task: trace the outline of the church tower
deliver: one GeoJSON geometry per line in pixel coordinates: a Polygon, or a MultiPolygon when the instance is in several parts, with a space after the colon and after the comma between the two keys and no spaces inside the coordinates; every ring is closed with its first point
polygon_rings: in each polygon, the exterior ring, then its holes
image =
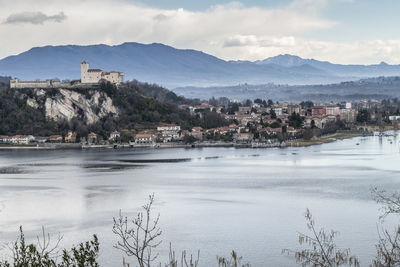
{"type": "Polygon", "coordinates": [[[85,83],[87,81],[88,77],[87,77],[88,75],[89,63],[85,61],[81,62],[81,83],[85,83]]]}

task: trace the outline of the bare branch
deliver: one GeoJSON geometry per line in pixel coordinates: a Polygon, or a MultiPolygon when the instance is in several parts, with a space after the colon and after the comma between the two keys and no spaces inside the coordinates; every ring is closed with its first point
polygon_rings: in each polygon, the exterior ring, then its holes
{"type": "Polygon", "coordinates": [[[129,221],[127,217],[122,215],[121,210],[118,218],[114,218],[113,234],[117,234],[118,240],[114,247],[124,252],[128,256],[134,256],[140,267],[148,267],[158,258],[158,253],[153,256],[152,250],[158,247],[161,243],[160,237],[162,233],[161,229],[158,227],[160,214],[153,220],[151,213],[154,202],[154,194],[149,196],[149,202],[142,207],[143,211],[139,212],[133,220],[129,221]]]}

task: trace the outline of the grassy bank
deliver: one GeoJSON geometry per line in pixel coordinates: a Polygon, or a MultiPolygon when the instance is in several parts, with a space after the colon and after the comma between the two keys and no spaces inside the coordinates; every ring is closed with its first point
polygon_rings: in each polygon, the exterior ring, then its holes
{"type": "Polygon", "coordinates": [[[339,140],[348,139],[360,136],[364,136],[363,135],[362,133],[338,133],[327,136],[323,136],[319,138],[310,140],[301,140],[287,141],[286,144],[287,146],[302,147],[315,145],[319,145],[332,142],[339,140]]]}

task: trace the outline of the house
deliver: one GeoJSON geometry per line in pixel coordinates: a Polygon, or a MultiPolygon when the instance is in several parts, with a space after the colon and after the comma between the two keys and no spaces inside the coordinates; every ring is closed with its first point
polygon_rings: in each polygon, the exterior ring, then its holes
{"type": "Polygon", "coordinates": [[[293,136],[294,136],[302,131],[299,129],[295,129],[294,127],[288,126],[286,130],[287,134],[293,136]]]}
{"type": "Polygon", "coordinates": [[[251,109],[251,107],[245,106],[240,106],[239,109],[239,113],[243,114],[250,113],[251,109]]]}
{"type": "Polygon", "coordinates": [[[202,140],[203,138],[203,128],[201,127],[193,127],[191,132],[188,134],[199,140],[202,140]]]}
{"type": "Polygon", "coordinates": [[[337,106],[327,106],[326,109],[326,115],[336,116],[340,115],[340,108],[337,106]]]}
{"type": "Polygon", "coordinates": [[[88,143],[91,144],[97,143],[98,139],[98,138],[97,134],[96,134],[92,132],[88,134],[88,143]]]}
{"type": "Polygon", "coordinates": [[[323,118],[320,116],[310,116],[306,118],[304,122],[304,127],[309,128],[311,128],[314,123],[314,126],[320,129],[322,129],[324,125],[323,122],[323,118]]]}
{"type": "Polygon", "coordinates": [[[12,137],[12,143],[17,144],[29,144],[29,143],[34,141],[34,137],[31,135],[16,135],[12,137]]]}
{"type": "Polygon", "coordinates": [[[300,114],[301,110],[301,106],[300,105],[290,104],[289,104],[287,108],[287,114],[292,115],[293,113],[300,114]]]}
{"type": "Polygon", "coordinates": [[[115,141],[119,139],[120,139],[120,132],[116,131],[114,131],[110,133],[110,135],[109,140],[114,141],[115,141]]]}
{"type": "Polygon", "coordinates": [[[230,124],[228,127],[230,132],[238,132],[239,130],[239,126],[235,124],[230,124]]]}
{"type": "Polygon", "coordinates": [[[160,132],[160,139],[164,142],[168,142],[176,140],[178,140],[180,136],[179,133],[181,129],[179,125],[171,124],[163,124],[157,127],[157,131],[160,132]]]}
{"type": "Polygon", "coordinates": [[[48,137],[44,137],[36,136],[35,139],[36,142],[39,143],[46,143],[48,141],[48,137]]]}
{"type": "Polygon", "coordinates": [[[389,116],[389,120],[392,121],[400,121],[400,116],[389,116]]]}
{"type": "Polygon", "coordinates": [[[238,142],[251,142],[253,140],[253,136],[254,136],[252,133],[248,132],[242,132],[244,133],[239,133],[235,134],[234,139],[238,142]]]}
{"type": "Polygon", "coordinates": [[[54,143],[60,143],[64,140],[63,139],[61,135],[52,135],[48,138],[49,142],[54,143]]]}
{"type": "Polygon", "coordinates": [[[282,129],[281,127],[277,128],[266,127],[264,131],[269,135],[274,135],[282,133],[282,129]]]}
{"type": "Polygon", "coordinates": [[[77,138],[77,134],[76,132],[68,131],[67,135],[65,137],[65,139],[64,137],[66,143],[75,143],[77,138]]]}
{"type": "Polygon", "coordinates": [[[314,116],[322,116],[326,115],[326,107],[320,106],[314,106],[316,107],[312,107],[311,111],[311,115],[314,116]]]}
{"type": "Polygon", "coordinates": [[[155,142],[155,136],[153,134],[149,133],[138,133],[135,137],[135,144],[154,144],[155,142]]]}
{"type": "Polygon", "coordinates": [[[10,136],[0,136],[0,143],[3,143],[8,144],[12,142],[12,137],[10,136]]]}
{"type": "Polygon", "coordinates": [[[278,106],[274,107],[271,109],[275,112],[276,116],[280,116],[283,112],[283,108],[278,106]]]}
{"type": "Polygon", "coordinates": [[[13,136],[2,136],[0,137],[0,141],[1,143],[12,144],[28,144],[35,141],[35,138],[31,135],[17,135],[13,136]]]}
{"type": "MultiPolygon", "coordinates": [[[[341,109],[340,112],[340,120],[351,123],[356,121],[357,115],[357,111],[354,109],[341,109]]],[[[390,120],[390,117],[389,118],[390,120]]]]}

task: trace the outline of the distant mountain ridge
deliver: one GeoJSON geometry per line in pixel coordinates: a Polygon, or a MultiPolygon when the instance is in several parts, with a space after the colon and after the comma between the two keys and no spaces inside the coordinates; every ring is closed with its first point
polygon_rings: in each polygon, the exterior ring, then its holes
{"type": "Polygon", "coordinates": [[[267,65],[274,64],[285,67],[291,67],[310,66],[321,70],[336,76],[346,77],[353,76],[361,78],[371,77],[388,76],[400,76],[400,65],[390,65],[384,62],[379,63],[381,64],[365,65],[349,65],[337,64],[331,63],[327,61],[320,61],[313,59],[304,59],[298,56],[286,54],[273,57],[268,58],[264,60],[255,61],[256,64],[263,65],[267,65]]]}
{"type": "Polygon", "coordinates": [[[325,84],[381,76],[395,76],[400,75],[400,65],[382,64],[366,66],[360,65],[343,65],[286,55],[282,55],[260,61],[226,61],[200,51],[187,49],[178,49],[158,43],[144,44],[130,42],[112,46],[102,44],[85,46],[73,45],[36,47],[18,55],[6,57],[0,61],[0,76],[11,76],[26,80],[57,78],[62,79],[80,79],[80,68],[79,63],[84,60],[89,62],[91,68],[100,68],[106,71],[115,70],[124,72],[127,80],[135,79],[146,82],[159,84],[171,88],[186,86],[214,86],[233,85],[241,83],[258,84],[274,83],[279,84],[325,84]]]}
{"type": "Polygon", "coordinates": [[[191,98],[197,98],[206,100],[212,97],[227,97],[234,100],[241,100],[261,98],[262,99],[272,99],[280,101],[302,101],[306,100],[330,102],[331,101],[349,101],[372,100],[379,100],[393,98],[400,98],[400,75],[393,77],[386,77],[368,78],[355,81],[351,81],[332,84],[318,85],[289,85],[261,84],[257,85],[245,84],[241,84],[233,86],[209,87],[188,87],[176,88],[173,90],[176,94],[191,98]]]}

